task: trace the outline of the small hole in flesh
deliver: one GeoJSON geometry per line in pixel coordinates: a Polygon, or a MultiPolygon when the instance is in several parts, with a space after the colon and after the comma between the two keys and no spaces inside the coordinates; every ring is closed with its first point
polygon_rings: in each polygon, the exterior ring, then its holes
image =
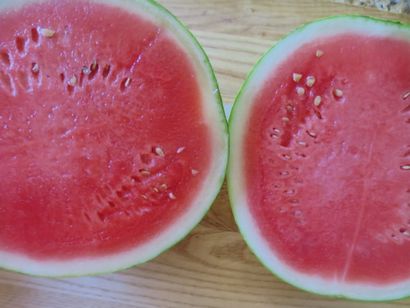
{"type": "Polygon", "coordinates": [[[10,56],[9,55],[7,51],[4,51],[0,53],[0,55],[2,62],[3,62],[8,66],[12,65],[11,64],[10,56]]]}
{"type": "Polygon", "coordinates": [[[399,229],[400,234],[401,233],[405,233],[407,230],[407,229],[402,227],[402,228],[399,229]]]}
{"type": "Polygon", "coordinates": [[[103,78],[105,78],[109,75],[111,68],[111,66],[107,64],[107,65],[104,66],[102,74],[103,76],[103,78]]]}
{"type": "Polygon", "coordinates": [[[25,41],[23,37],[18,36],[16,39],[16,47],[19,52],[24,52],[25,48],[25,41]]]}
{"type": "Polygon", "coordinates": [[[65,77],[64,73],[61,73],[60,75],[60,79],[63,83],[65,79],[65,77]]]}
{"type": "Polygon", "coordinates": [[[90,73],[88,75],[88,79],[91,80],[95,77],[96,74],[98,73],[99,67],[98,63],[95,60],[90,66],[90,73]]]}
{"type": "Polygon", "coordinates": [[[38,43],[39,38],[39,34],[37,29],[36,28],[32,28],[31,31],[31,38],[33,42],[38,43]]]}

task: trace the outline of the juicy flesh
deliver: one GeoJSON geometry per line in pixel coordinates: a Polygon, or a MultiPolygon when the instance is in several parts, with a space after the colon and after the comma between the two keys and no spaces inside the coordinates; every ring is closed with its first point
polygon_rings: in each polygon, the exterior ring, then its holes
{"type": "Polygon", "coordinates": [[[255,99],[244,144],[246,184],[250,209],[262,235],[279,258],[298,271],[331,279],[381,284],[410,278],[410,171],[404,167],[410,164],[410,100],[404,97],[410,89],[410,43],[393,39],[376,38],[350,34],[315,41],[301,47],[284,62],[265,82],[262,90],[255,99]],[[305,84],[310,75],[316,79],[312,87],[305,84]]]}
{"type": "Polygon", "coordinates": [[[23,254],[40,259],[64,259],[83,256],[106,255],[135,247],[153,238],[176,220],[190,205],[206,174],[210,155],[210,135],[203,118],[201,95],[197,79],[187,54],[166,30],[143,18],[114,7],[67,0],[27,6],[17,12],[1,13],[0,24],[0,213],[0,249],[23,254]]]}

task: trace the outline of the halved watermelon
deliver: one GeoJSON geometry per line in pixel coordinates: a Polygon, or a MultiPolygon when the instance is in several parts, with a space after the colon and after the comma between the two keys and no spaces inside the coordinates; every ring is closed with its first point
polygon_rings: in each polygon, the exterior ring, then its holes
{"type": "Polygon", "coordinates": [[[262,58],[245,83],[235,103],[230,120],[230,161],[228,171],[229,192],[236,221],[249,246],[265,265],[282,279],[300,288],[320,294],[368,300],[387,300],[410,295],[410,26],[362,17],[334,17],[309,24],[299,29],[281,41],[262,58]]]}
{"type": "Polygon", "coordinates": [[[118,0],[23,0],[1,0],[0,8],[0,266],[29,274],[55,276],[88,274],[119,270],[151,259],[183,238],[204,216],[217,194],[223,181],[227,157],[227,128],[217,84],[207,57],[194,37],[166,10],[152,1],[118,0]]]}

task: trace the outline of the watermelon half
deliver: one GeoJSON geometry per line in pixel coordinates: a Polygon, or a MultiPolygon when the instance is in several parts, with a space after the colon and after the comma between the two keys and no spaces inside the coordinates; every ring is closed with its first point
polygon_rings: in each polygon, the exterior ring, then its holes
{"type": "Polygon", "coordinates": [[[216,81],[208,59],[199,44],[182,24],[166,10],[153,1],[117,0],[1,0],[0,6],[0,267],[31,274],[52,276],[77,275],[114,271],[147,261],[182,239],[204,216],[217,194],[223,181],[227,157],[227,126],[216,81]]]}
{"type": "Polygon", "coordinates": [[[282,40],[262,58],[248,78],[236,100],[230,119],[230,160],[228,170],[229,193],[236,221],[247,243],[264,265],[282,279],[302,289],[320,294],[367,300],[390,300],[410,295],[410,26],[362,17],[345,16],[325,19],[304,26],[282,40]]]}

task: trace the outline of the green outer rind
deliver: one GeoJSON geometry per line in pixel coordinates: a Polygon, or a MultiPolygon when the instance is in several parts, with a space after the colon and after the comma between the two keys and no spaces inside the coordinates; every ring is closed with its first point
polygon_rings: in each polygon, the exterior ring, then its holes
{"type": "MultiPolygon", "coordinates": [[[[397,21],[380,19],[368,16],[358,15],[334,15],[334,16],[318,19],[301,25],[289,33],[281,37],[275,45],[262,55],[247,75],[235,99],[228,121],[228,125],[230,133],[229,138],[229,155],[227,171],[227,180],[228,194],[234,218],[239,230],[245,241],[248,247],[264,267],[277,277],[280,280],[306,292],[329,298],[340,299],[346,299],[361,302],[383,302],[390,301],[385,299],[377,300],[371,300],[352,297],[341,295],[332,295],[314,292],[301,285],[290,282],[288,278],[278,274],[271,269],[268,266],[254,249],[249,238],[247,238],[246,226],[243,226],[239,220],[235,205],[236,201],[233,191],[234,179],[231,175],[232,166],[232,162],[235,158],[232,149],[232,137],[234,133],[233,126],[235,115],[239,112],[241,107],[239,103],[251,79],[255,76],[258,69],[263,61],[276,47],[280,43],[292,35],[302,31],[305,27],[315,23],[336,19],[346,18],[347,19],[366,19],[375,22],[399,28],[404,28],[410,31],[410,24],[404,23],[397,21]]],[[[408,294],[402,297],[391,299],[395,301],[400,300],[410,299],[410,289],[408,294]]]]}
{"type": "MultiPolygon", "coordinates": [[[[182,31],[190,37],[192,44],[201,52],[204,59],[204,63],[215,90],[213,94],[219,110],[218,113],[220,116],[220,121],[223,125],[224,129],[224,144],[228,145],[225,154],[225,167],[218,180],[217,179],[218,186],[215,190],[215,192],[209,205],[200,216],[198,220],[192,222],[192,228],[186,230],[182,236],[169,244],[169,245],[157,253],[139,262],[132,264],[127,264],[127,266],[119,266],[117,269],[108,271],[86,273],[87,276],[95,276],[128,269],[138,265],[143,264],[157,257],[163,253],[169,250],[182,240],[197,227],[197,226],[209,211],[217,197],[224,181],[227,168],[227,164],[229,153],[228,130],[228,126],[217,79],[208,56],[202,46],[196,38],[190,31],[185,24],[181,21],[167,9],[156,1],[154,0],[147,0],[147,2],[159,10],[162,14],[167,15],[177,23],[182,31]]],[[[72,278],[85,276],[83,274],[73,275],[61,275],[51,276],[38,274],[34,274],[22,271],[15,268],[5,267],[0,264],[0,268],[35,277],[62,278],[72,278]]],[[[133,0],[137,2],[140,0],[133,0]]]]}

